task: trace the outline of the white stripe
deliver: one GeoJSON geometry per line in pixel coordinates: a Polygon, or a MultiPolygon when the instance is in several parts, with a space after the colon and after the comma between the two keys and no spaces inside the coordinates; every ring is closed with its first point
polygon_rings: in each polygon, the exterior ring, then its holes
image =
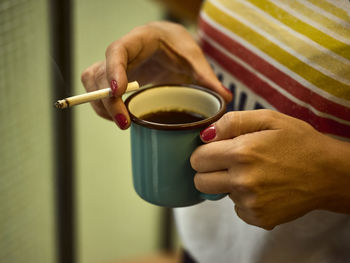
{"type": "Polygon", "coordinates": [[[222,83],[226,88],[230,85],[228,84],[234,83],[234,84],[236,88],[235,92],[234,101],[235,105],[238,105],[239,101],[239,97],[238,94],[240,94],[243,90],[247,95],[247,99],[249,100],[245,106],[245,109],[254,109],[254,106],[255,102],[259,102],[264,108],[276,110],[276,108],[269,103],[266,99],[257,94],[252,90],[247,87],[247,86],[234,76],[225,69],[223,68],[218,64],[217,64],[216,60],[208,56],[207,55],[207,60],[212,64],[216,63],[215,64],[215,66],[214,70],[218,70],[219,72],[223,74],[224,77],[222,83]]]}
{"type": "Polygon", "coordinates": [[[346,1],[346,2],[343,0],[344,1],[330,0],[324,0],[327,2],[331,5],[332,5],[336,8],[341,9],[346,9],[346,7],[348,11],[350,7],[349,5],[349,1],[346,1]],[[344,4],[347,2],[347,5],[344,4]],[[338,3],[335,3],[336,2],[338,3]]]}
{"type": "Polygon", "coordinates": [[[206,21],[207,23],[211,25],[219,31],[224,34],[238,42],[243,46],[250,50],[253,53],[257,55],[266,61],[267,61],[276,68],[277,68],[281,71],[295,80],[305,87],[314,92],[319,94],[321,96],[326,99],[334,102],[346,107],[349,107],[350,102],[342,98],[337,97],[321,89],[309,82],[274,59],[270,57],[265,53],[260,50],[242,38],[226,28],[222,26],[213,20],[206,14],[202,11],[201,15],[206,21]]]}
{"type": "Polygon", "coordinates": [[[227,10],[227,8],[220,3],[215,1],[211,1],[214,5],[223,12],[229,14],[230,16],[235,18],[255,31],[267,39],[276,44],[282,49],[289,53],[303,62],[310,66],[326,75],[331,77],[336,80],[342,82],[347,85],[350,85],[350,80],[337,75],[320,66],[320,65],[311,61],[306,57],[303,56],[279,40],[269,34],[263,30],[259,28],[254,24],[248,21],[240,15],[231,11],[232,10],[227,10]]]}
{"type": "MultiPolygon", "coordinates": [[[[337,8],[341,3],[342,5],[343,0],[335,0],[331,0],[337,3],[336,4],[337,8]]],[[[344,1],[348,1],[346,0],[344,0],[344,1]]]]}
{"type": "MultiPolygon", "coordinates": [[[[233,82],[236,88],[235,92],[234,101],[234,102],[236,106],[239,102],[239,98],[237,95],[241,93],[244,88],[244,92],[247,94],[247,98],[254,97],[253,100],[254,102],[258,102],[266,109],[276,110],[277,112],[277,109],[270,104],[266,99],[257,94],[252,90],[250,89],[238,79],[218,64],[216,60],[208,56],[207,55],[207,60],[208,60],[210,64],[215,64],[215,66],[214,70],[217,71],[216,70],[224,76],[222,84],[226,87],[227,87],[233,82]]],[[[339,140],[345,141],[349,141],[350,143],[350,138],[335,135],[327,133],[324,133],[324,134],[339,140]]],[[[245,109],[253,109],[253,107],[250,107],[246,105],[245,109]]]]}
{"type": "Polygon", "coordinates": [[[245,5],[249,8],[253,9],[256,12],[263,16],[267,19],[267,18],[280,27],[285,30],[289,33],[295,37],[300,39],[310,45],[320,50],[320,52],[324,53],[336,59],[345,64],[350,66],[350,60],[347,59],[322,46],[321,45],[302,34],[285,25],[267,13],[266,13],[252,4],[246,1],[238,0],[236,1],[239,1],[245,5]]]}
{"type": "Polygon", "coordinates": [[[325,0],[325,1],[334,6],[345,11],[346,12],[348,17],[350,18],[350,1],[348,0],[325,0]]]}
{"type": "Polygon", "coordinates": [[[299,19],[307,24],[311,25],[312,26],[318,30],[321,31],[326,34],[337,40],[345,43],[349,45],[350,45],[350,40],[326,28],[312,20],[302,15],[296,11],[290,8],[284,4],[274,0],[269,0],[269,1],[274,3],[274,4],[282,9],[283,9],[288,13],[299,19]]]}
{"type": "Polygon", "coordinates": [[[247,86],[234,76],[225,69],[223,68],[218,64],[217,64],[216,60],[211,58],[212,57],[207,56],[206,58],[211,64],[215,64],[215,66],[214,71],[218,70],[217,71],[223,74],[223,79],[222,84],[226,87],[230,86],[229,85],[229,84],[234,83],[236,89],[235,90],[234,102],[237,106],[239,102],[239,98],[238,94],[240,94],[243,90],[247,95],[247,100],[244,108],[247,109],[254,109],[255,103],[258,102],[262,104],[264,108],[276,110],[276,108],[271,105],[266,99],[257,94],[252,90],[247,87],[247,86]]]}
{"type": "Polygon", "coordinates": [[[248,64],[239,58],[229,52],[224,48],[222,47],[215,41],[208,36],[202,31],[200,31],[201,36],[208,42],[218,50],[223,53],[228,57],[236,62],[265,82],[267,83],[278,92],[282,94],[285,97],[297,104],[303,107],[308,109],[318,116],[326,118],[331,119],[342,124],[349,125],[350,127],[350,121],[347,121],[334,116],[327,113],[322,112],[314,108],[313,106],[306,103],[295,97],[285,90],[276,84],[266,77],[261,73],[257,71],[248,64]]]}
{"type": "Polygon", "coordinates": [[[350,29],[350,23],[336,16],[313,4],[307,1],[303,0],[297,0],[299,3],[320,14],[321,14],[326,17],[335,22],[340,24],[345,27],[350,29]]]}
{"type": "Polygon", "coordinates": [[[344,4],[344,3],[348,3],[348,0],[332,0],[330,1],[334,2],[337,7],[341,7],[339,6],[345,7],[344,4]]]}

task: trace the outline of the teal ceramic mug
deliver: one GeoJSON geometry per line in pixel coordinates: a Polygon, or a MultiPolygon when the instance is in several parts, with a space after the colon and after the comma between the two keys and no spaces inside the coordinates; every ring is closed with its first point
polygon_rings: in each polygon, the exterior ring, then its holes
{"type": "Polygon", "coordinates": [[[202,194],[194,187],[194,177],[195,173],[190,164],[190,157],[192,153],[201,143],[199,135],[200,131],[219,119],[225,113],[226,107],[225,103],[221,96],[214,92],[194,85],[162,85],[140,89],[128,97],[125,102],[131,118],[131,146],[133,183],[137,194],[143,199],[155,205],[170,207],[182,207],[197,204],[207,199],[212,200],[217,200],[225,196],[225,194],[202,194]],[[159,111],[170,111],[179,109],[205,116],[205,119],[188,123],[169,124],[145,120],[142,116],[159,111]]]}

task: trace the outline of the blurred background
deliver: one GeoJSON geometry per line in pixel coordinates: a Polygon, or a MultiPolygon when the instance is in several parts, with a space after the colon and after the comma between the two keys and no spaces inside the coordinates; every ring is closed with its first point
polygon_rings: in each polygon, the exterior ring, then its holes
{"type": "Polygon", "coordinates": [[[0,0],[0,205],[0,263],[43,262],[47,263],[132,262],[177,262],[179,246],[170,210],[151,205],[140,199],[133,190],[131,175],[129,132],[119,130],[114,123],[108,122],[98,117],[89,105],[83,105],[64,111],[58,111],[53,108],[53,102],[57,99],[85,92],[79,80],[81,72],[92,63],[103,60],[106,46],[128,32],[133,28],[153,20],[167,19],[180,22],[192,28],[193,15],[191,1],[184,7],[177,5],[183,1],[121,0],[62,0],[0,0]]]}

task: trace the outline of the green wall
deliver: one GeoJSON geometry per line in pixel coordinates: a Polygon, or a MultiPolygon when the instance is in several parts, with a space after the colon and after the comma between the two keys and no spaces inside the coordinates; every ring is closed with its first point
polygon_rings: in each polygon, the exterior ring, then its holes
{"type": "Polygon", "coordinates": [[[13,0],[1,0],[0,5],[0,263],[50,263],[55,262],[55,254],[53,192],[53,179],[51,122],[52,104],[50,93],[50,69],[48,26],[46,1],[40,0],[17,1],[13,0]]]}
{"type": "MultiPolygon", "coordinates": [[[[52,104],[50,76],[50,60],[47,0],[1,0],[0,5],[0,193],[0,263],[55,263],[55,226],[53,165],[52,158],[54,150],[52,146],[52,104]]],[[[79,263],[111,262],[154,253],[158,248],[160,232],[160,209],[141,200],[135,193],[132,186],[130,155],[129,132],[119,130],[115,124],[101,119],[93,111],[89,105],[81,105],[71,110],[75,116],[76,201],[77,253],[79,263]]],[[[152,0],[104,0],[100,1],[84,0],[74,0],[75,23],[74,28],[74,94],[85,92],[80,82],[80,73],[88,66],[96,61],[103,60],[106,46],[136,26],[160,18],[161,12],[152,0]]]]}
{"type": "MultiPolygon", "coordinates": [[[[94,262],[105,262],[149,254],[157,250],[159,238],[160,209],[145,202],[139,198],[133,190],[131,174],[129,131],[120,131],[114,123],[104,120],[97,116],[89,105],[82,105],[73,109],[76,121],[77,199],[77,225],[78,229],[77,242],[79,262],[85,263],[94,262]]],[[[79,78],[82,71],[92,63],[103,60],[106,47],[112,42],[128,32],[137,25],[141,25],[149,21],[159,19],[161,11],[151,0],[105,0],[101,1],[87,0],[75,0],[75,7],[75,77],[75,94],[85,92],[79,78]]]]}

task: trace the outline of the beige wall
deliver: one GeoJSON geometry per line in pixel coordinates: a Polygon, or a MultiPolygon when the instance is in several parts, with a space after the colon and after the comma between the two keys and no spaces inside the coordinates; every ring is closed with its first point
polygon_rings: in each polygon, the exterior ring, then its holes
{"type": "MultiPolygon", "coordinates": [[[[140,199],[135,193],[132,186],[129,137],[129,131],[120,131],[114,123],[103,120],[96,115],[89,105],[82,105],[73,109],[76,119],[77,201],[78,252],[79,262],[83,263],[108,262],[138,255],[149,254],[157,250],[159,231],[159,208],[149,204],[140,199]]],[[[83,69],[93,63],[104,59],[104,53],[107,45],[129,31],[134,27],[159,18],[160,11],[151,0],[104,0],[100,1],[90,0],[75,0],[75,76],[75,93],[85,92],[78,78],[83,69]]]]}

